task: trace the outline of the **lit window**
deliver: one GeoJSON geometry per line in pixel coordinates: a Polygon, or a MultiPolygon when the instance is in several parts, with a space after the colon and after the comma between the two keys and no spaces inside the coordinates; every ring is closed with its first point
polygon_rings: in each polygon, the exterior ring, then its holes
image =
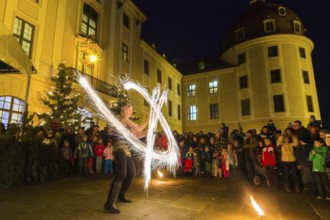
{"type": "Polygon", "coordinates": [[[299,53],[301,58],[306,58],[306,54],[305,49],[300,47],[299,49],[299,53]]]}
{"type": "Polygon", "coordinates": [[[276,70],[272,70],[270,71],[271,79],[271,83],[280,83],[281,81],[281,76],[280,69],[274,69],[276,70]]]}
{"type": "Polygon", "coordinates": [[[8,124],[15,123],[21,126],[23,114],[25,104],[24,103],[21,99],[10,96],[0,96],[0,122],[4,124],[7,129],[8,124]]]}
{"type": "Polygon", "coordinates": [[[270,32],[274,32],[275,30],[275,20],[273,19],[268,19],[263,21],[264,25],[264,30],[266,33],[270,32]]]}
{"type": "Polygon", "coordinates": [[[219,113],[218,104],[210,104],[210,119],[218,119],[219,117],[219,113]]]}
{"type": "Polygon", "coordinates": [[[149,63],[145,58],[144,60],[144,73],[147,75],[149,75],[149,63]]]}
{"type": "Polygon", "coordinates": [[[194,84],[192,84],[188,86],[188,91],[187,95],[188,97],[191,96],[195,96],[196,90],[196,85],[194,84]]]}
{"type": "Polygon", "coordinates": [[[308,71],[302,71],[304,83],[306,84],[310,84],[309,76],[308,71]]]}
{"type": "Polygon", "coordinates": [[[244,27],[242,27],[240,28],[235,31],[236,41],[241,41],[245,39],[245,31],[244,27]]]}
{"type": "Polygon", "coordinates": [[[123,13],[123,25],[128,29],[130,29],[130,20],[129,16],[125,13],[123,13]]]}
{"type": "Polygon", "coordinates": [[[161,84],[162,82],[162,74],[161,70],[157,69],[157,82],[161,84]]]}
{"type": "Polygon", "coordinates": [[[209,82],[209,94],[213,94],[217,93],[218,89],[218,83],[215,79],[215,81],[209,82]]]}
{"type": "Polygon", "coordinates": [[[246,116],[250,115],[250,104],[249,99],[243,99],[245,100],[241,100],[242,116],[246,116]]]}
{"type": "Polygon", "coordinates": [[[18,40],[19,44],[21,45],[23,50],[24,50],[30,59],[32,56],[33,37],[34,35],[34,26],[23,20],[17,17],[15,17],[13,32],[14,37],[18,40]]]}
{"type": "Polygon", "coordinates": [[[188,119],[189,121],[193,121],[197,120],[197,110],[196,106],[190,106],[189,109],[188,119]]]}
{"type": "Polygon", "coordinates": [[[168,77],[168,86],[169,90],[172,90],[172,78],[168,77]]]}
{"type": "Polygon", "coordinates": [[[244,76],[242,76],[239,78],[240,82],[240,89],[248,88],[248,76],[246,75],[244,76]]]}
{"type": "Polygon", "coordinates": [[[122,43],[122,59],[127,62],[129,61],[129,55],[128,46],[124,43],[122,43]]]}
{"type": "Polygon", "coordinates": [[[276,46],[270,46],[272,47],[268,47],[268,57],[274,57],[278,56],[278,47],[276,46]]]}
{"type": "Polygon", "coordinates": [[[79,53],[78,65],[77,69],[82,72],[84,73],[92,76],[94,73],[94,63],[90,62],[88,58],[88,53],[86,51],[82,50],[79,53]]]}
{"type": "Polygon", "coordinates": [[[177,95],[180,96],[181,94],[181,86],[178,82],[177,84],[177,95]]]}
{"type": "Polygon", "coordinates": [[[169,100],[168,103],[168,115],[171,116],[172,116],[172,101],[169,100]]]}
{"type": "Polygon", "coordinates": [[[298,34],[302,34],[301,22],[296,20],[293,20],[293,26],[294,32],[298,34]]]}
{"type": "Polygon", "coordinates": [[[246,63],[246,54],[244,53],[240,54],[238,56],[238,64],[241,64],[246,63]]]}
{"type": "Polygon", "coordinates": [[[309,112],[314,112],[313,101],[312,100],[312,96],[306,96],[307,105],[308,111],[309,112]]]}
{"type": "Polygon", "coordinates": [[[96,37],[97,23],[97,14],[95,10],[90,6],[88,4],[84,4],[83,14],[82,16],[81,31],[84,35],[96,37]]]}
{"type": "Polygon", "coordinates": [[[181,120],[181,106],[179,105],[178,104],[177,109],[178,120],[181,120]]]}
{"type": "Polygon", "coordinates": [[[285,111],[284,104],[284,100],[283,95],[275,95],[273,96],[274,108],[274,112],[283,112],[285,111]]]}

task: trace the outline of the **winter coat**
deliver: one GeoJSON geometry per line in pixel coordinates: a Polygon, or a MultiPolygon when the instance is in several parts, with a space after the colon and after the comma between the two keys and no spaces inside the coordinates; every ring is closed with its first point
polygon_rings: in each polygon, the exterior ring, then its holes
{"type": "Polygon", "coordinates": [[[105,148],[104,144],[97,144],[94,148],[95,156],[101,156],[102,157],[103,156],[103,152],[105,148]]]}
{"type": "Polygon", "coordinates": [[[315,152],[315,156],[314,154],[313,156],[311,151],[308,158],[311,162],[312,160],[312,168],[313,172],[325,172],[325,162],[327,150],[327,148],[326,146],[316,147],[314,145],[313,149],[315,152]]]}
{"type": "Polygon", "coordinates": [[[297,153],[296,157],[297,161],[297,165],[305,166],[310,167],[312,166],[312,165],[311,161],[308,160],[309,154],[313,147],[311,144],[308,144],[304,145],[299,145],[297,148],[297,153]]]}
{"type": "Polygon", "coordinates": [[[273,144],[272,144],[265,146],[262,151],[261,164],[263,166],[275,166],[276,164],[276,155],[275,157],[276,152],[275,148],[273,144]]]}
{"type": "Polygon", "coordinates": [[[87,158],[92,157],[94,156],[93,151],[93,150],[90,143],[88,142],[83,142],[79,144],[74,154],[75,157],[80,158],[87,158]]]}
{"type": "Polygon", "coordinates": [[[103,150],[103,155],[105,160],[112,160],[114,159],[113,154],[113,148],[112,146],[110,147],[105,147],[104,152],[103,150]]]}
{"type": "Polygon", "coordinates": [[[296,160],[295,153],[295,149],[293,149],[299,145],[298,140],[294,135],[292,138],[292,142],[290,143],[284,143],[283,140],[283,136],[280,136],[277,140],[277,146],[281,146],[281,158],[282,162],[295,162],[296,160]]]}

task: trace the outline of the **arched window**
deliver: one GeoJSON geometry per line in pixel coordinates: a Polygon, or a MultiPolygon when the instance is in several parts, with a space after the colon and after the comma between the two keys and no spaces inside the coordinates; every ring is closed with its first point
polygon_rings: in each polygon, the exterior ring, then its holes
{"type": "Polygon", "coordinates": [[[15,123],[20,125],[22,122],[22,118],[25,104],[24,101],[18,98],[10,96],[0,96],[0,122],[1,122],[5,125],[6,129],[8,125],[12,123],[15,123]]]}
{"type": "Polygon", "coordinates": [[[82,119],[85,120],[81,125],[81,127],[84,127],[85,129],[85,130],[89,128],[90,126],[90,122],[92,121],[93,117],[90,111],[86,109],[78,107],[78,111],[80,115],[81,114],[82,115],[82,119]]]}

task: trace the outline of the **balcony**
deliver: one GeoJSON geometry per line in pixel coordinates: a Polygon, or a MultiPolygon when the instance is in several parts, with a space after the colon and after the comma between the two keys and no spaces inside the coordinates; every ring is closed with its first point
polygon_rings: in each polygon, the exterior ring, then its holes
{"type": "MultiPolygon", "coordinates": [[[[92,76],[84,73],[82,73],[89,81],[91,85],[92,85],[95,90],[99,92],[112,97],[117,98],[117,87],[107,83],[92,76]]],[[[74,69],[75,70],[77,69],[70,67],[67,69],[73,73],[74,69]]]]}

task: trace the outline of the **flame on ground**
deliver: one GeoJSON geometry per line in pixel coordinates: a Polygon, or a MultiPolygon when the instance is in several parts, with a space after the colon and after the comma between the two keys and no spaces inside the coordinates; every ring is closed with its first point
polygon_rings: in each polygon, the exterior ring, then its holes
{"type": "Polygon", "coordinates": [[[264,212],[253,198],[250,194],[250,196],[251,202],[253,206],[257,212],[259,216],[264,216],[264,212]]]}
{"type": "Polygon", "coordinates": [[[158,175],[161,179],[163,176],[162,171],[161,173],[158,169],[157,173],[158,171],[158,175]]]}

